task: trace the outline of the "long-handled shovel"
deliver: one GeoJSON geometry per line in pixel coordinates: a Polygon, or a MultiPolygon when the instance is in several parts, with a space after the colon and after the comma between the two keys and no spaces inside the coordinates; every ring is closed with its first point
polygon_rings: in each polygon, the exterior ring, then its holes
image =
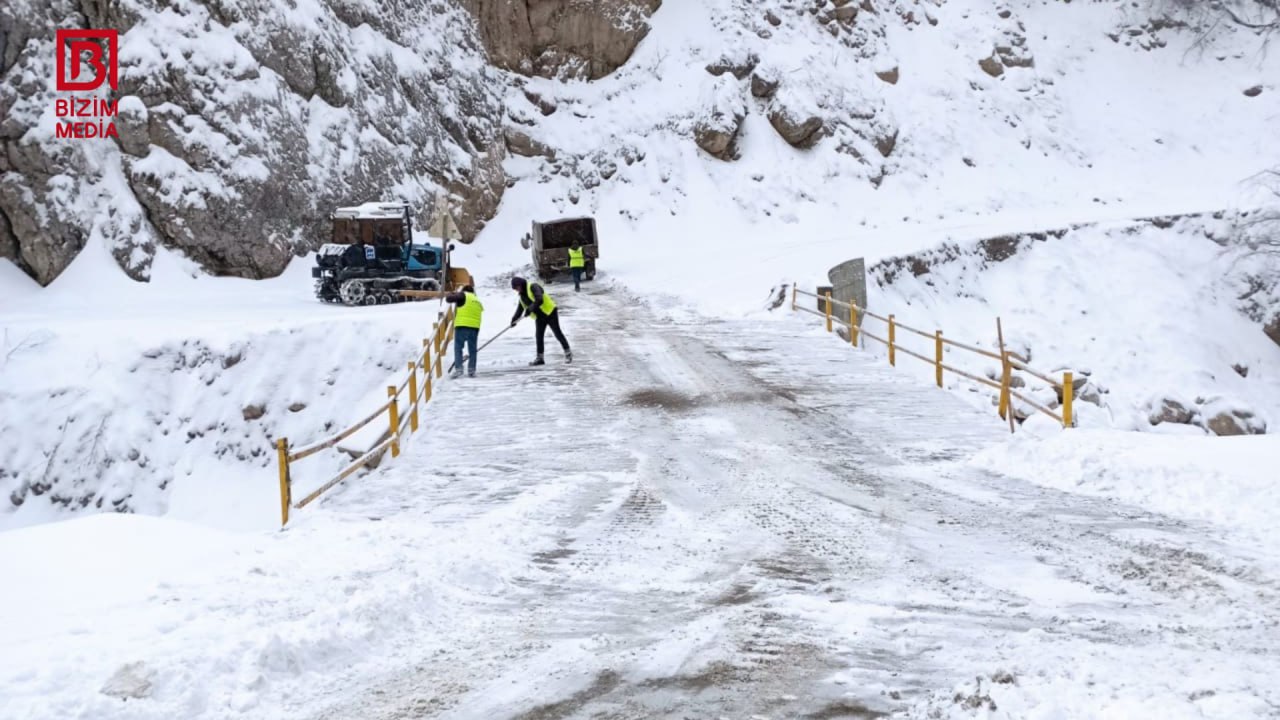
{"type": "MultiPolygon", "coordinates": [[[[509,325],[477,348],[476,353],[477,354],[495,340],[502,336],[505,332],[515,326],[513,325],[509,325]]],[[[452,372],[456,363],[451,363],[448,372],[452,372]]],[[[470,355],[464,355],[463,360],[464,364],[469,359],[470,355]]]]}

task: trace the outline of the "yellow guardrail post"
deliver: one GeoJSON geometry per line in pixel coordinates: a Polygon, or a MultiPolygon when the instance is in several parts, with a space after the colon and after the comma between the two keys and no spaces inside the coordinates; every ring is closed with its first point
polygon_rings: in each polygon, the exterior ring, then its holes
{"type": "Polygon", "coordinates": [[[287,525],[291,500],[291,493],[289,472],[288,443],[286,438],[279,438],[276,443],[278,455],[281,510],[281,527],[287,525]]]}
{"type": "Polygon", "coordinates": [[[388,386],[387,391],[390,402],[388,407],[389,413],[390,430],[392,438],[391,450],[393,458],[398,457],[400,450],[398,438],[399,417],[396,386],[388,386]]]}
{"type": "Polygon", "coordinates": [[[430,401],[432,397],[432,372],[430,346],[430,340],[426,338],[422,339],[423,351],[424,384],[423,399],[424,404],[430,401]]]}
{"type": "Polygon", "coordinates": [[[858,343],[857,314],[856,306],[850,303],[850,341],[852,346],[856,347],[858,343]]]}
{"type": "Polygon", "coordinates": [[[1073,418],[1072,407],[1074,391],[1073,384],[1073,372],[1064,372],[1063,389],[1062,419],[1064,428],[1069,428],[1073,427],[1073,418]]]}
{"type": "Polygon", "coordinates": [[[443,369],[441,363],[442,350],[441,335],[441,326],[437,322],[433,327],[433,339],[436,355],[436,377],[441,378],[443,374],[443,369]]]}
{"type": "Polygon", "coordinates": [[[797,301],[798,290],[798,286],[793,282],[792,289],[792,301],[791,303],[793,312],[797,310],[798,306],[797,301]]]}
{"type": "Polygon", "coordinates": [[[410,361],[408,364],[409,376],[410,408],[410,427],[412,432],[417,432],[419,425],[417,376],[416,372],[417,366],[416,362],[410,361]]]}
{"type": "Polygon", "coordinates": [[[1002,351],[1002,368],[1000,388],[998,412],[1002,419],[1006,418],[1009,411],[1010,402],[1011,374],[1011,367],[1008,351],[1002,351]]]}
{"type": "Polygon", "coordinates": [[[826,331],[830,333],[833,329],[832,324],[832,315],[831,292],[824,293],[825,299],[825,313],[826,331]]]}
{"type": "Polygon", "coordinates": [[[936,373],[936,383],[939,388],[943,387],[943,349],[942,330],[937,330],[935,334],[935,343],[936,363],[935,367],[936,373]]]}
{"type": "Polygon", "coordinates": [[[895,315],[890,313],[888,323],[888,355],[890,366],[896,366],[895,342],[896,338],[895,315]]]}

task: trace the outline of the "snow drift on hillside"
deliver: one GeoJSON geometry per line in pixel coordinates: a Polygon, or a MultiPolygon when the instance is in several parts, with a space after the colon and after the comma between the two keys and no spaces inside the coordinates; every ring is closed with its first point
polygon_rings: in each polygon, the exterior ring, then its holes
{"type": "MultiPolygon", "coordinates": [[[[949,337],[997,351],[995,317],[1002,317],[1007,348],[1030,358],[1032,366],[1058,377],[1067,369],[1089,382],[1079,393],[1080,424],[1168,432],[1256,432],[1280,430],[1280,349],[1239,306],[1251,278],[1277,262],[1227,242],[1233,232],[1227,219],[1199,216],[1168,222],[1085,226],[1065,231],[1011,237],[995,256],[971,245],[955,246],[871,268],[870,304],[906,323],[928,329],[941,328],[949,337]]],[[[950,353],[948,362],[976,373],[998,377],[999,363],[969,353],[950,353]]],[[[1033,395],[1056,406],[1056,395],[1042,383],[1027,376],[1033,395]]],[[[932,377],[931,367],[908,361],[904,367],[932,377]]],[[[907,339],[903,344],[922,352],[921,340],[907,339]]]]}
{"type": "MultiPolygon", "coordinates": [[[[385,387],[403,374],[435,319],[438,303],[410,303],[382,308],[338,308],[314,301],[305,260],[274,281],[214,279],[162,252],[153,284],[141,286],[123,277],[102,248],[90,248],[51,286],[4,306],[0,371],[0,527],[26,526],[78,510],[161,513],[232,527],[271,527],[278,524],[274,440],[286,436],[299,446],[345,426],[385,400],[385,387]]],[[[332,449],[300,469],[295,478],[301,490],[344,467],[350,458],[332,449]]]]}

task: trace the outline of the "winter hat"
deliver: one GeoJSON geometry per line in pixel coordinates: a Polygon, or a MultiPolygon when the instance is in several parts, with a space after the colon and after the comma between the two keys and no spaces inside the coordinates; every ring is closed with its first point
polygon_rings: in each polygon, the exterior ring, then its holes
{"type": "Polygon", "coordinates": [[[519,290],[526,286],[526,281],[523,277],[515,276],[511,280],[511,288],[519,290]]]}

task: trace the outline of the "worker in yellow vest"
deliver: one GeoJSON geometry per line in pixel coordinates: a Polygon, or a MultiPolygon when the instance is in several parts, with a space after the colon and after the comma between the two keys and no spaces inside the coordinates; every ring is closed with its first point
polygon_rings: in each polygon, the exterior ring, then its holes
{"type": "Polygon", "coordinates": [[[560,342],[565,354],[566,362],[572,362],[572,354],[569,344],[560,328],[557,305],[539,284],[529,282],[524,278],[517,276],[511,279],[511,288],[517,293],[518,304],[510,326],[515,326],[523,316],[533,315],[536,323],[536,358],[529,365],[544,365],[544,337],[546,329],[550,326],[556,338],[560,342]]]}
{"type": "Polygon", "coordinates": [[[579,241],[574,241],[572,245],[568,251],[570,271],[573,279],[575,292],[580,291],[580,281],[585,268],[585,252],[580,246],[579,241]]]}
{"type": "Polygon", "coordinates": [[[469,377],[474,377],[476,372],[478,336],[484,308],[474,291],[474,287],[468,284],[462,287],[460,291],[446,295],[445,300],[457,306],[455,316],[454,366],[450,377],[456,378],[461,376],[463,369],[463,353],[465,345],[469,354],[467,373],[469,377]]]}

